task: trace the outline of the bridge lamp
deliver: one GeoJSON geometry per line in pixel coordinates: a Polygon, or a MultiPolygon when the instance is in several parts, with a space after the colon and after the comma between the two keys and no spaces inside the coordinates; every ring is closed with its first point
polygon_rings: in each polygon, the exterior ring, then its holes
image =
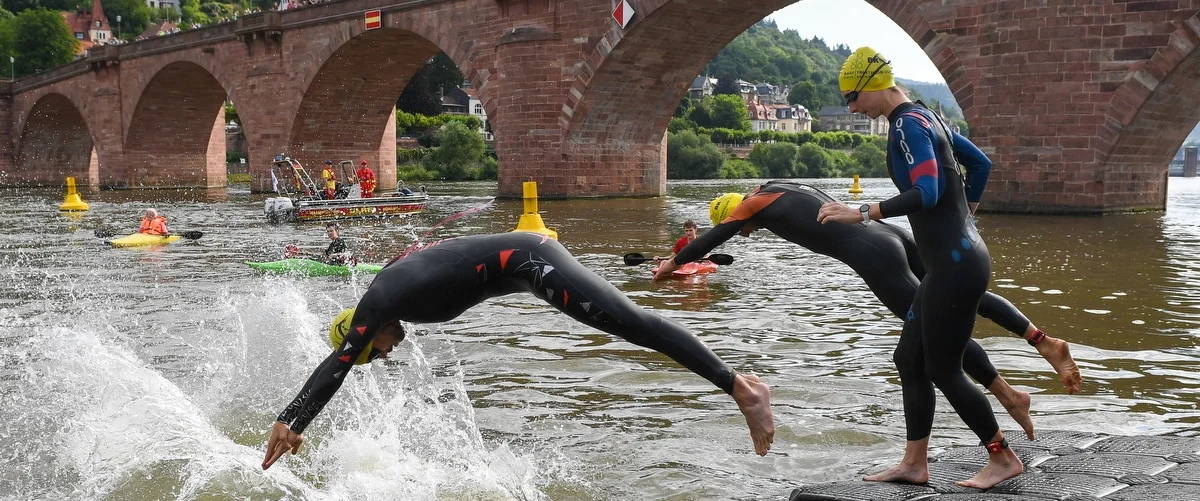
{"type": "Polygon", "coordinates": [[[116,15],[116,20],[118,25],[117,30],[117,38],[119,41],[120,37],[120,33],[121,29],[120,30],[121,20],[121,15],[116,15]]]}

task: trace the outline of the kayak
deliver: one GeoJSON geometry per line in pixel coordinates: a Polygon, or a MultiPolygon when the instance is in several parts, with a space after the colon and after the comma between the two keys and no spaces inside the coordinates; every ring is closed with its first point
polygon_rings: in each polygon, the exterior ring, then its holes
{"type": "Polygon", "coordinates": [[[276,273],[290,273],[308,276],[328,276],[333,275],[342,276],[357,272],[362,273],[378,273],[384,266],[376,264],[361,264],[349,266],[339,265],[333,265],[310,259],[292,258],[269,262],[245,262],[246,265],[258,270],[276,273]]]}
{"type": "Polygon", "coordinates": [[[140,233],[135,233],[126,236],[108,241],[111,246],[115,248],[144,247],[144,246],[165,245],[179,240],[182,236],[173,234],[168,236],[153,235],[140,233]]]}
{"type": "Polygon", "coordinates": [[[676,277],[685,277],[695,275],[701,275],[716,272],[720,266],[710,261],[696,261],[694,262],[687,263],[672,272],[672,275],[676,277]]]}

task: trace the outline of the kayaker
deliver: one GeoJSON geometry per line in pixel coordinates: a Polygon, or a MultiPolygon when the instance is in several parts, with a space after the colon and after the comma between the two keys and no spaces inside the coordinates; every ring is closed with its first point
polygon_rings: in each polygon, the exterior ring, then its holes
{"type": "Polygon", "coordinates": [[[327,236],[331,241],[323,253],[319,254],[303,251],[293,245],[287,246],[284,257],[301,257],[321,261],[327,264],[334,265],[345,265],[354,261],[351,253],[345,241],[340,236],[340,226],[335,222],[327,222],[325,228],[327,236]]]}
{"type": "Polygon", "coordinates": [[[353,366],[387,356],[406,335],[402,322],[429,323],[450,321],[483,300],[518,292],[529,292],[579,322],[664,354],[732,396],[747,423],[756,453],[765,455],[773,440],[774,429],[769,387],[755,376],[736,373],[681,324],[641,309],[601,277],[584,267],[557,241],[535,233],[515,232],[501,234],[470,236],[438,241],[408,250],[385,267],[367,289],[354,310],[339,314],[331,327],[337,346],[309,377],[296,396],[279,415],[270,432],[262,465],[265,470],[288,451],[296,453],[303,442],[303,431],[334,395],[353,366]]]}
{"type": "Polygon", "coordinates": [[[144,234],[166,236],[170,234],[165,217],[159,214],[157,210],[153,208],[149,208],[144,211],[138,232],[144,234]]]}
{"type": "Polygon", "coordinates": [[[361,190],[361,198],[373,198],[376,187],[376,177],[374,173],[368,166],[367,160],[362,160],[359,167],[356,172],[356,176],[361,190]]]}
{"type": "Polygon", "coordinates": [[[330,160],[326,160],[321,175],[324,180],[324,199],[333,199],[336,197],[337,177],[333,168],[333,162],[330,160]]]}
{"type": "Polygon", "coordinates": [[[697,238],[697,224],[692,220],[688,219],[683,224],[683,236],[675,242],[670,255],[664,256],[655,256],[653,259],[657,261],[672,259],[681,250],[697,238]]]}

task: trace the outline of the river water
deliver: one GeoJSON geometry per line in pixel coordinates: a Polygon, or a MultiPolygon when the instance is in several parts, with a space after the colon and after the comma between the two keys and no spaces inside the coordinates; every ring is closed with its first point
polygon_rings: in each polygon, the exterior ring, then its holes
{"type": "MultiPolygon", "coordinates": [[[[389,361],[358,369],[307,432],[304,450],[264,473],[259,469],[266,429],[328,350],[323,340],[331,315],[355,304],[371,278],[263,276],[241,262],[275,259],[285,244],[323,248],[323,227],[314,224],[268,225],[262,214],[262,197],[237,188],[215,191],[108,191],[83,194],[93,209],[76,219],[58,214],[59,191],[6,191],[0,219],[0,499],[783,499],[796,483],[848,479],[899,459],[904,435],[898,381],[890,358],[900,326],[847,267],[763,232],[724,245],[737,262],[698,282],[651,283],[648,267],[624,267],[623,252],[665,253],[689,217],[707,227],[707,200],[719,192],[746,190],[752,182],[672,182],[663,198],[541,201],[542,215],[576,257],[644,306],[685,323],[735,369],[760,375],[772,386],[778,430],[772,453],[756,457],[732,399],[664,357],[578,324],[527,294],[493,299],[444,324],[418,326],[389,361]],[[202,230],[203,238],[154,249],[108,249],[91,231],[102,223],[134,230],[141,210],[152,205],[167,214],[174,230],[202,230]]],[[[1198,435],[1200,376],[1200,179],[1171,178],[1167,212],[1093,217],[982,215],[978,224],[994,259],[993,290],[1013,301],[1049,334],[1069,340],[1087,381],[1083,395],[1065,396],[1047,365],[1021,340],[981,321],[975,335],[1008,381],[1034,394],[1033,413],[1037,427],[1127,434],[1198,435]]],[[[445,216],[487,203],[495,183],[432,184],[430,210],[407,218],[346,223],[343,234],[367,261],[385,261],[445,216]]],[[[509,199],[435,229],[430,239],[508,230],[515,225],[521,202],[509,199]]],[[[969,445],[975,440],[944,400],[939,400],[933,446],[969,445]]],[[[895,192],[887,180],[866,180],[864,200],[880,200],[895,192]]],[[[818,180],[813,183],[844,199],[847,180],[818,180]]],[[[996,404],[1004,429],[1016,427],[996,404]]]]}

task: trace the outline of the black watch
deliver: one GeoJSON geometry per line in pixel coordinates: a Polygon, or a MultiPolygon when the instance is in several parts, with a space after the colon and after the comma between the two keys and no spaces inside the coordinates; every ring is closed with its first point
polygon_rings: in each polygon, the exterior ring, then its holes
{"type": "Polygon", "coordinates": [[[863,219],[863,223],[868,223],[871,221],[870,216],[870,207],[871,207],[869,203],[860,206],[859,209],[863,219]]]}

